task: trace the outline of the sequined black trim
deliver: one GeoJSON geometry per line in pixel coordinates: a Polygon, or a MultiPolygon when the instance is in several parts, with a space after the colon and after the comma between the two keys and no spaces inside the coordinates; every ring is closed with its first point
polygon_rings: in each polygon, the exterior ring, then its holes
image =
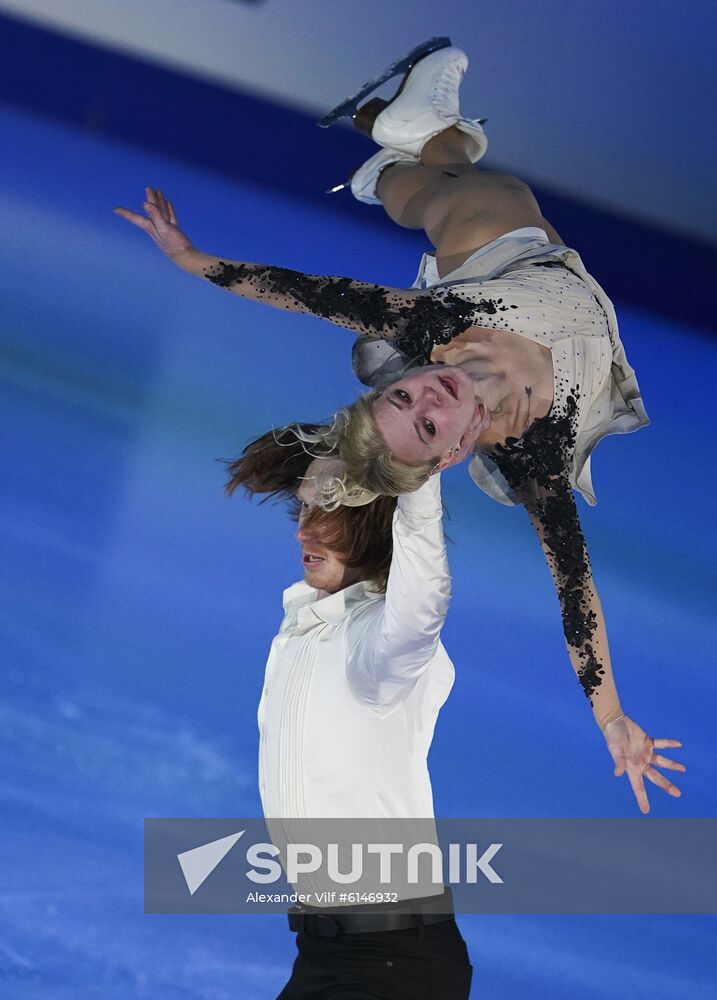
{"type": "Polygon", "coordinates": [[[595,614],[590,608],[590,593],[591,567],[573,493],[567,472],[571,465],[575,445],[577,405],[579,393],[577,386],[568,396],[562,410],[554,408],[549,415],[535,420],[521,438],[508,438],[504,445],[496,445],[491,455],[508,484],[540,524],[549,559],[555,574],[566,642],[577,651],[581,665],[577,677],[592,706],[592,695],[601,683],[605,671],[594,653],[593,639],[597,625],[595,614]]]}
{"type": "Polygon", "coordinates": [[[425,363],[429,360],[432,349],[437,344],[447,344],[457,335],[472,326],[480,324],[480,314],[493,315],[516,307],[504,305],[502,299],[484,299],[477,303],[470,302],[447,290],[441,289],[426,294],[404,293],[373,284],[342,277],[313,276],[289,269],[262,265],[219,261],[216,266],[205,271],[207,279],[219,287],[234,290],[248,284],[257,300],[300,309],[337,324],[389,339],[398,350],[425,363]]]}
{"type": "Polygon", "coordinates": [[[480,326],[481,315],[491,316],[517,308],[513,305],[505,305],[502,298],[493,299],[487,298],[476,302],[465,300],[449,290],[435,289],[431,295],[418,300],[408,309],[400,312],[401,321],[393,341],[394,346],[406,356],[420,358],[424,363],[428,363],[435,346],[448,344],[459,334],[473,326],[480,326]]]}

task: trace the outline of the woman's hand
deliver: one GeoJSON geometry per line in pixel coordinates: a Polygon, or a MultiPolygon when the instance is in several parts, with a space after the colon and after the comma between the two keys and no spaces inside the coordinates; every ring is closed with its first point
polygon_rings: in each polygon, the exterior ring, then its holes
{"type": "Polygon", "coordinates": [[[175,212],[171,202],[167,201],[160,190],[146,187],[147,200],[144,204],[146,216],[118,206],[114,211],[118,215],[147,232],[163,253],[172,258],[177,257],[194,249],[190,240],[179,228],[175,212]]]}
{"type": "Polygon", "coordinates": [[[655,770],[655,766],[685,772],[686,766],[654,752],[655,748],[682,747],[682,742],[672,739],[652,739],[632,720],[628,716],[624,715],[606,726],[603,733],[607,743],[607,747],[615,763],[614,776],[619,777],[626,771],[641,812],[646,815],[650,809],[644,785],[644,777],[673,796],[678,797],[682,794],[676,786],[655,770]]]}

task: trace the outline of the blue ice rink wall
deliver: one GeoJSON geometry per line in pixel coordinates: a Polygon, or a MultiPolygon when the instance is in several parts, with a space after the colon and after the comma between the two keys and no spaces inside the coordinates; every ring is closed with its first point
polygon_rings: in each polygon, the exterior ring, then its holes
{"type": "MultiPolygon", "coordinates": [[[[143,236],[111,214],[115,204],[139,205],[147,182],[169,192],[194,243],[210,252],[399,285],[413,281],[419,245],[415,237],[312,198],[149,148],[38,113],[12,99],[0,105],[2,472],[2,591],[1,798],[3,842],[0,896],[0,992],[13,1000],[132,997],[270,1000],[288,978],[295,947],[282,917],[149,917],[142,913],[142,825],[144,816],[225,816],[258,814],[256,714],[268,646],[281,618],[280,590],[302,575],[292,527],[282,509],[223,497],[223,458],[233,458],[254,435],[293,419],[320,419],[359,389],[348,367],[351,334],[323,323],[244,302],[176,271],[143,236]]],[[[628,356],[638,373],[652,425],[643,432],[601,443],[593,465],[599,506],[579,506],[610,630],[614,669],[624,707],[652,734],[683,739],[682,799],[672,799],[648,784],[652,816],[715,816],[714,673],[713,388],[717,343],[708,332],[615,296],[628,356]]],[[[462,469],[443,477],[455,594],[443,639],[458,669],[454,689],[439,719],[430,761],[437,815],[491,816],[635,816],[637,811],[625,778],[618,780],[565,654],[557,604],[543,559],[523,512],[501,508],[477,492],[462,469]]],[[[634,998],[707,1000],[714,995],[714,917],[458,917],[472,955],[475,997],[604,998],[619,992],[634,998]]],[[[606,249],[588,240],[577,245],[588,265],[606,249]]]]}

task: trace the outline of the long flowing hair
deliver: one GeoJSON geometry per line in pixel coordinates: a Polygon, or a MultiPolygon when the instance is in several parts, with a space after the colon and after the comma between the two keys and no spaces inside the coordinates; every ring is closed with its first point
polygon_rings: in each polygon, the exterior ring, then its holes
{"type": "Polygon", "coordinates": [[[319,453],[336,454],[343,460],[346,471],[343,477],[336,480],[327,488],[322,506],[328,509],[331,505],[367,502],[363,497],[396,496],[415,491],[426,482],[440,460],[439,455],[416,465],[408,464],[394,457],[378,430],[373,415],[373,406],[383,390],[377,388],[359,397],[351,404],[340,409],[335,415],[331,423],[301,431],[298,436],[319,453]]]}
{"type": "MultiPolygon", "coordinates": [[[[375,495],[354,486],[348,477],[342,475],[329,484],[320,505],[310,510],[304,523],[308,526],[320,526],[322,543],[338,554],[348,568],[361,570],[361,578],[371,581],[376,592],[385,592],[392,555],[392,526],[396,497],[375,495]],[[353,505],[346,505],[336,498],[344,494],[353,505]]],[[[224,488],[227,495],[232,496],[239,487],[250,497],[261,496],[260,503],[270,500],[287,502],[293,520],[297,520],[301,507],[295,495],[313,458],[334,457],[338,454],[332,445],[332,427],[311,423],[295,423],[265,433],[244,448],[239,458],[225,462],[229,476],[224,488]]]]}

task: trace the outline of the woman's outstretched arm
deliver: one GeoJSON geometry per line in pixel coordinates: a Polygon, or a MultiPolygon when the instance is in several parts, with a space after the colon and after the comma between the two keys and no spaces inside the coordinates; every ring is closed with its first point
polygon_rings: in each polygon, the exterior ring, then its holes
{"type": "Polygon", "coordinates": [[[590,563],[574,498],[569,484],[560,482],[552,493],[542,496],[540,500],[526,505],[531,522],[536,532],[554,581],[560,604],[565,640],[572,665],[585,695],[589,700],[596,723],[603,732],[608,724],[624,714],[613,675],[606,627],[601,602],[593,580],[590,563]]]}
{"type": "Polygon", "coordinates": [[[565,637],[572,666],[590,703],[595,720],[602,732],[615,765],[614,775],[618,777],[626,772],[640,809],[644,814],[650,811],[644,784],[644,777],[676,798],[681,794],[678,788],[655,770],[656,766],[682,771],[686,770],[685,766],[654,752],[656,748],[679,747],[681,742],[670,739],[651,739],[622,709],[613,675],[605,621],[601,603],[594,581],[572,489],[566,478],[555,479],[551,490],[538,489],[523,498],[553,577],[560,603],[565,637]]]}
{"type": "Polygon", "coordinates": [[[241,297],[288,311],[315,315],[339,326],[382,339],[405,338],[412,343],[418,331],[424,336],[430,331],[437,342],[446,342],[458,333],[474,325],[474,307],[450,293],[397,289],[343,277],[312,275],[281,267],[223,259],[197,250],[179,227],[173,206],[159,190],[147,187],[146,216],[124,208],[116,208],[116,213],[145,231],[177,266],[241,297]]]}

